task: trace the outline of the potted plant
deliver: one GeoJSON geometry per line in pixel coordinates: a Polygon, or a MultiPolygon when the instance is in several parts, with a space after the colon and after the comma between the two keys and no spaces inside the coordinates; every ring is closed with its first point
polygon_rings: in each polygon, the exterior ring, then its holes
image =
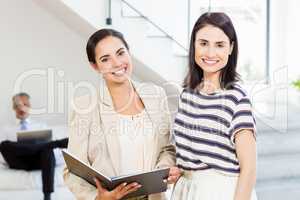
{"type": "Polygon", "coordinates": [[[292,82],[293,88],[294,88],[294,92],[292,92],[296,95],[292,95],[292,103],[293,101],[295,105],[300,106],[300,78],[298,78],[298,79],[292,82]]]}
{"type": "Polygon", "coordinates": [[[295,88],[300,91],[300,79],[298,79],[292,82],[292,83],[295,88]]]}

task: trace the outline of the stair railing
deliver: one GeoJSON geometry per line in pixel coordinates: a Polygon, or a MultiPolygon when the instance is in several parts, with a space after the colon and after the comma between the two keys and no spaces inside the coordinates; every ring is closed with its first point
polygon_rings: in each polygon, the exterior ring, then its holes
{"type": "MultiPolygon", "coordinates": [[[[166,31],[159,25],[152,20],[141,12],[141,11],[132,5],[132,4],[125,0],[121,0],[122,2],[142,18],[148,22],[152,25],[158,30],[162,33],[173,42],[180,47],[186,52],[188,52],[188,49],[182,44],[178,41],[171,35],[166,31]]],[[[107,18],[107,22],[112,22],[111,17],[111,11],[109,11],[109,17],[107,18]]],[[[109,10],[111,10],[111,0],[109,0],[109,10]]],[[[188,30],[189,28],[189,17],[188,18],[188,30]]],[[[110,24],[107,23],[109,26],[111,23],[110,24]]],[[[190,2],[190,0],[187,1],[190,2]]],[[[187,15],[189,16],[189,14],[187,15]]]]}

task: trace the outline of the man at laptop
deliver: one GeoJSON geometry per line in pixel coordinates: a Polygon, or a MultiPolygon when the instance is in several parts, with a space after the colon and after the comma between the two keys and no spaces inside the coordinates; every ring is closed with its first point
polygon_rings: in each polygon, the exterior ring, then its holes
{"type": "MultiPolygon", "coordinates": [[[[0,151],[5,160],[10,168],[14,169],[31,170],[35,170],[40,169],[42,173],[42,178],[44,198],[46,200],[51,200],[51,194],[54,190],[54,182],[55,158],[54,154],[53,149],[58,148],[67,148],[68,139],[66,138],[64,139],[47,142],[37,143],[25,143],[14,141],[14,139],[2,141],[0,144],[0,151]]],[[[31,121],[29,117],[29,111],[31,107],[30,100],[30,96],[26,93],[18,93],[12,97],[13,109],[15,112],[17,120],[19,121],[15,131],[11,131],[15,136],[11,138],[16,138],[16,132],[25,131],[46,129],[46,125],[45,125],[31,121]]]]}

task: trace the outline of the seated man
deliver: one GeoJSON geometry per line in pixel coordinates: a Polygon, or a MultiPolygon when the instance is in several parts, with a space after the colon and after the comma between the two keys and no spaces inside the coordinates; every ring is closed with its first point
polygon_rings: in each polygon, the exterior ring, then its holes
{"type": "MultiPolygon", "coordinates": [[[[7,140],[0,142],[0,151],[5,160],[10,168],[14,169],[31,170],[41,169],[42,175],[43,191],[45,200],[51,200],[51,194],[54,190],[54,178],[55,162],[55,158],[53,150],[55,148],[67,148],[68,139],[66,137],[65,139],[57,140],[49,142],[43,143],[34,143],[30,144],[7,140]]],[[[45,129],[41,124],[35,123],[29,119],[30,101],[30,96],[26,93],[19,93],[14,95],[12,99],[13,103],[13,108],[15,112],[16,116],[19,121],[18,128],[10,134],[16,134],[16,131],[20,130],[24,130],[45,129]]]]}

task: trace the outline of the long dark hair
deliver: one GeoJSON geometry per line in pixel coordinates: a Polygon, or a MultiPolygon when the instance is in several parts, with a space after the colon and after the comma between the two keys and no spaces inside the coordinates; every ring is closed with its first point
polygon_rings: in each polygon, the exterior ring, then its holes
{"type": "Polygon", "coordinates": [[[225,67],[221,71],[220,80],[220,84],[223,89],[231,89],[234,83],[240,80],[239,75],[236,71],[238,52],[238,42],[236,33],[233,25],[231,20],[225,13],[217,12],[207,12],[200,16],[196,22],[193,28],[191,35],[189,54],[189,70],[184,80],[183,87],[188,88],[195,89],[199,85],[203,78],[203,70],[199,67],[195,61],[195,45],[196,33],[202,28],[208,25],[211,25],[221,29],[225,33],[229,39],[231,44],[233,44],[233,49],[231,54],[229,55],[228,62],[225,67]]]}
{"type": "Polygon", "coordinates": [[[106,29],[101,29],[92,34],[88,40],[86,47],[86,51],[89,62],[94,63],[96,63],[95,58],[95,50],[96,46],[100,41],[109,36],[112,36],[117,38],[121,40],[125,46],[128,51],[129,49],[129,47],[122,33],[117,31],[113,29],[108,29],[104,28],[106,29]]]}

